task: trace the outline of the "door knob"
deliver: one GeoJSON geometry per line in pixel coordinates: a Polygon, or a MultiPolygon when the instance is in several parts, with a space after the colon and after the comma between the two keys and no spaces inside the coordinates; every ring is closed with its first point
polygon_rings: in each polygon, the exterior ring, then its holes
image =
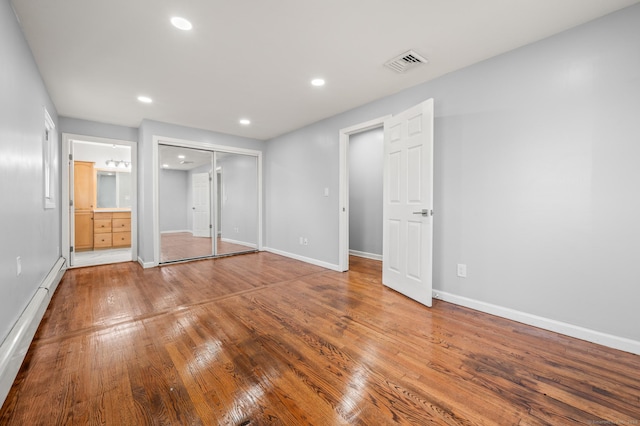
{"type": "Polygon", "coordinates": [[[417,212],[413,212],[414,215],[418,215],[427,216],[425,217],[433,216],[433,211],[428,209],[422,209],[422,210],[417,212]]]}

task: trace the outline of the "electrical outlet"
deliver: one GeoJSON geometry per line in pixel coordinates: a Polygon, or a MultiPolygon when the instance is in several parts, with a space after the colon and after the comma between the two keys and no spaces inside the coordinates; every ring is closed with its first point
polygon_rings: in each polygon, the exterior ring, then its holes
{"type": "Polygon", "coordinates": [[[21,257],[19,255],[16,259],[16,266],[17,276],[20,276],[22,271],[21,257]]]}
{"type": "Polygon", "coordinates": [[[303,237],[299,237],[299,244],[302,245],[304,244],[304,240],[303,237]]]}
{"type": "Polygon", "coordinates": [[[467,276],[467,265],[465,264],[457,264],[457,276],[459,277],[466,278],[467,276]]]}
{"type": "Polygon", "coordinates": [[[308,245],[308,239],[305,237],[303,240],[303,245],[306,245],[304,246],[308,245]]]}

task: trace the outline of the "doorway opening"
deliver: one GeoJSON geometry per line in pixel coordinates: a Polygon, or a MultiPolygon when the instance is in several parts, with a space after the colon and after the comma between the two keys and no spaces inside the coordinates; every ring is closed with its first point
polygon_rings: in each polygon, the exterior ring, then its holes
{"type": "MultiPolygon", "coordinates": [[[[362,194],[352,194],[352,189],[356,191],[364,185],[372,170],[360,170],[358,159],[352,157],[363,154],[376,163],[376,148],[378,137],[382,143],[383,136],[384,122],[392,116],[388,115],[340,130],[340,165],[339,246],[339,269],[346,272],[349,268],[349,258],[350,252],[357,255],[381,260],[382,256],[378,257],[372,252],[379,251],[376,247],[377,241],[382,245],[382,221],[378,229],[374,229],[374,234],[367,235],[366,231],[377,221],[378,212],[366,212],[367,206],[376,204],[375,197],[361,197],[362,194]],[[359,220],[360,215],[367,215],[367,220],[359,220]],[[352,198],[359,198],[352,207],[351,203],[352,198]],[[353,220],[356,229],[352,230],[350,224],[353,220]],[[351,152],[354,146],[358,150],[363,152],[351,152]],[[351,188],[351,182],[355,181],[356,188],[351,188]],[[351,243],[351,239],[355,239],[353,247],[351,243]],[[355,137],[353,145],[349,142],[355,137]],[[350,178],[353,171],[354,179],[350,178]],[[351,170],[354,165],[357,169],[351,170]],[[368,148],[367,143],[372,143],[368,148]]],[[[379,183],[382,183],[383,172],[380,167],[379,183]]],[[[382,214],[382,205],[374,208],[382,214]]],[[[382,197],[382,185],[379,189],[379,196],[382,197]]]]}
{"type": "Polygon", "coordinates": [[[154,146],[154,179],[156,206],[155,258],[157,264],[163,264],[252,252],[261,249],[261,152],[157,137],[154,146]]]}
{"type": "Polygon", "coordinates": [[[366,122],[340,131],[340,171],[339,264],[340,270],[345,271],[349,268],[349,139],[351,135],[382,126],[384,130],[383,157],[383,224],[382,283],[387,286],[427,306],[432,306],[433,184],[433,138],[434,104],[433,99],[429,99],[397,114],[366,122]]]}
{"type": "Polygon", "coordinates": [[[63,134],[63,158],[68,158],[68,166],[63,168],[62,199],[68,208],[62,209],[63,223],[63,254],[69,261],[70,267],[79,267],[121,262],[135,261],[137,257],[136,184],[136,143],[134,142],[67,134],[63,134]]]}
{"type": "Polygon", "coordinates": [[[349,193],[349,255],[382,261],[383,216],[383,174],[384,132],[382,126],[370,130],[350,135],[349,140],[349,173],[348,177],[349,193]]]}

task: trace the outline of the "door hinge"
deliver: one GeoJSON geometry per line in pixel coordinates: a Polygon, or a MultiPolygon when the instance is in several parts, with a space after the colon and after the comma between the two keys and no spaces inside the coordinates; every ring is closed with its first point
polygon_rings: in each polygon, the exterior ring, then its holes
{"type": "Polygon", "coordinates": [[[73,155],[71,154],[69,154],[69,160],[72,161],[73,161],[73,155]]]}
{"type": "Polygon", "coordinates": [[[74,252],[74,248],[72,245],[70,248],[70,252],[74,252]]]}
{"type": "Polygon", "coordinates": [[[210,223],[209,228],[212,229],[212,225],[210,223]]]}
{"type": "Polygon", "coordinates": [[[73,200],[69,200],[69,206],[72,207],[73,207],[73,200]]]}

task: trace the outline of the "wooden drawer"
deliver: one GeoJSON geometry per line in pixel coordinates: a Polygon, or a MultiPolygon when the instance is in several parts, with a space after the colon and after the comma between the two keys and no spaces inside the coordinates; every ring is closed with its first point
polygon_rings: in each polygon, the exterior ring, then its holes
{"type": "Polygon", "coordinates": [[[112,214],[112,218],[115,219],[131,219],[131,212],[113,212],[112,214]]]}
{"type": "Polygon", "coordinates": [[[94,248],[108,248],[112,246],[112,234],[110,233],[105,233],[103,234],[94,234],[94,248]]]}
{"type": "Polygon", "coordinates": [[[112,221],[112,230],[114,233],[117,232],[126,232],[131,230],[131,220],[127,218],[114,218],[112,221]]]}
{"type": "Polygon", "coordinates": [[[95,212],[94,215],[94,220],[111,220],[112,218],[112,213],[110,212],[95,212]]]}
{"type": "Polygon", "coordinates": [[[104,219],[98,219],[94,217],[94,233],[111,233],[112,231],[112,223],[111,219],[106,220],[104,219]]]}
{"type": "Polygon", "coordinates": [[[112,246],[115,247],[129,247],[131,244],[131,233],[129,232],[115,232],[111,235],[113,236],[112,241],[112,246]]]}

